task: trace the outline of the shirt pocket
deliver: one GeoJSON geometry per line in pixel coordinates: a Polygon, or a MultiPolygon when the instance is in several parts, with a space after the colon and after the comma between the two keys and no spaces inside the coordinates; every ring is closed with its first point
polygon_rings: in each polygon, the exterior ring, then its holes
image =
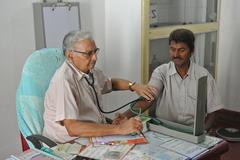
{"type": "Polygon", "coordinates": [[[187,91],[187,97],[191,99],[192,100],[197,101],[197,93],[195,92],[197,92],[195,88],[188,88],[187,91]]]}

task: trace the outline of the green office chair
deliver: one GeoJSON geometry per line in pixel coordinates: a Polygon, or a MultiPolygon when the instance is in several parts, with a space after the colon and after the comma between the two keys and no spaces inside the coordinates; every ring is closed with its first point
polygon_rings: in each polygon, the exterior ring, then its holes
{"type": "Polygon", "coordinates": [[[45,48],[36,51],[31,54],[26,61],[23,69],[20,83],[17,89],[16,98],[16,110],[18,123],[21,133],[27,142],[30,148],[36,148],[41,149],[43,145],[41,144],[43,143],[47,144],[50,148],[56,145],[56,143],[50,140],[45,137],[41,136],[43,128],[43,123],[44,101],[45,93],[49,85],[51,79],[57,68],[64,62],[65,58],[62,49],[52,48],[45,48]]]}

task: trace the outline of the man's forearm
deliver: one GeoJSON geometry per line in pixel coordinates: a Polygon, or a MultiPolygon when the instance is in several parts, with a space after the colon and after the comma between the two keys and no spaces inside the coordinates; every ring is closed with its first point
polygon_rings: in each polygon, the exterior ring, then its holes
{"type": "Polygon", "coordinates": [[[100,124],[88,122],[83,122],[76,120],[64,120],[64,124],[67,130],[69,135],[72,136],[88,137],[97,136],[103,136],[113,134],[111,135],[120,134],[119,129],[119,127],[115,125],[107,124],[100,124]]]}
{"type": "Polygon", "coordinates": [[[138,95],[143,97],[149,101],[153,101],[155,98],[156,93],[156,89],[152,86],[140,84],[139,83],[131,82],[127,80],[119,79],[112,79],[112,86],[113,90],[130,90],[136,92],[138,95]]]}
{"type": "Polygon", "coordinates": [[[151,107],[151,106],[153,102],[154,101],[148,102],[150,101],[142,100],[144,101],[140,101],[136,103],[134,108],[132,109],[136,112],[133,113],[130,109],[123,113],[123,115],[127,117],[128,118],[135,116],[137,116],[140,112],[140,114],[144,112],[151,107]]]}
{"type": "Polygon", "coordinates": [[[139,133],[142,128],[142,122],[135,118],[131,118],[118,125],[108,124],[100,124],[88,122],[84,122],[77,120],[71,120],[67,119],[63,121],[63,123],[66,128],[68,132],[69,136],[72,136],[77,137],[75,136],[84,137],[102,136],[111,135],[115,135],[120,134],[122,135],[129,134],[134,132],[139,133]]]}
{"type": "Polygon", "coordinates": [[[112,80],[112,86],[113,90],[129,90],[129,85],[130,81],[122,79],[118,79],[114,78],[112,80]]]}

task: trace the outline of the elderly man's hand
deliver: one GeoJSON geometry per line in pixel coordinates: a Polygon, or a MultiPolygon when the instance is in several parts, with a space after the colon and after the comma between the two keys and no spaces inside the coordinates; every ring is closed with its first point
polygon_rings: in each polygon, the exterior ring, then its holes
{"type": "Polygon", "coordinates": [[[143,97],[147,100],[149,101],[153,101],[155,98],[156,92],[157,92],[155,88],[154,87],[149,85],[135,84],[136,85],[132,86],[132,88],[138,95],[143,97]]]}
{"type": "Polygon", "coordinates": [[[116,125],[120,125],[118,124],[122,123],[128,119],[123,113],[116,113],[116,118],[113,119],[112,124],[116,125]]]}
{"type": "Polygon", "coordinates": [[[123,134],[137,133],[141,133],[140,132],[142,129],[143,128],[142,123],[140,119],[136,117],[133,117],[131,118],[127,120],[126,120],[118,125],[117,124],[120,133],[123,134]]]}

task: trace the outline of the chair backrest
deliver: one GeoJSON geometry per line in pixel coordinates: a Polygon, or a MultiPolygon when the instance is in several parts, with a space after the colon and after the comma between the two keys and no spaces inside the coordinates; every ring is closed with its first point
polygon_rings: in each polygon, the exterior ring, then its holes
{"type": "MultiPolygon", "coordinates": [[[[16,110],[18,123],[20,130],[22,134],[25,138],[30,135],[37,134],[42,134],[43,124],[44,101],[45,93],[49,85],[50,80],[55,72],[65,60],[62,49],[56,48],[46,48],[35,51],[31,54],[26,61],[24,65],[19,86],[18,85],[16,96],[16,110]]],[[[32,147],[32,143],[28,143],[31,147],[32,147]]]]}

